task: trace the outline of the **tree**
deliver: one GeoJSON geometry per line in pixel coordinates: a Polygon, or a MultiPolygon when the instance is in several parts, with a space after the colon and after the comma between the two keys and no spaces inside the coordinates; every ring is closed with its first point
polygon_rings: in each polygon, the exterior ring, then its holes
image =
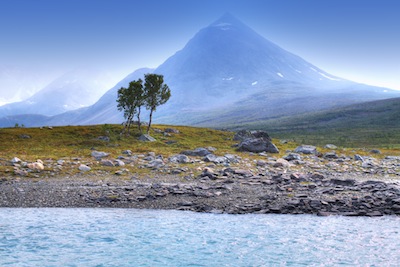
{"type": "Polygon", "coordinates": [[[164,84],[163,75],[153,74],[145,74],[145,82],[144,86],[145,90],[144,103],[147,109],[150,110],[150,114],[149,121],[147,129],[147,134],[148,134],[151,126],[152,120],[152,116],[157,107],[166,103],[169,99],[171,95],[170,89],[169,89],[168,85],[164,84]]]}
{"type": "Polygon", "coordinates": [[[140,78],[139,80],[130,82],[128,88],[121,87],[118,91],[118,96],[117,100],[118,104],[117,106],[119,111],[124,111],[124,117],[126,120],[123,131],[127,130],[128,135],[130,132],[130,127],[133,121],[135,113],[137,114],[138,121],[138,125],[140,132],[142,132],[140,119],[140,115],[141,107],[144,103],[144,99],[145,95],[143,87],[143,82],[140,78]]]}

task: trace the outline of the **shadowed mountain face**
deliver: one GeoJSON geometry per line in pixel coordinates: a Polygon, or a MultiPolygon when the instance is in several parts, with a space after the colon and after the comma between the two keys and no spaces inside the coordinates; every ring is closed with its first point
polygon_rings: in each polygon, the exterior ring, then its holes
{"type": "MultiPolygon", "coordinates": [[[[164,75],[165,82],[170,87],[172,95],[167,104],[158,108],[155,114],[155,122],[162,123],[212,126],[210,125],[244,122],[328,109],[355,103],[400,96],[400,92],[356,83],[339,78],[327,73],[297,56],[272,43],[229,14],[226,14],[215,22],[198,32],[187,44],[184,48],[168,59],[153,72],[164,75]]],[[[122,86],[127,86],[129,82],[153,71],[148,69],[141,69],[131,74],[110,90],[95,104],[87,108],[59,115],[49,120],[51,125],[118,123],[123,121],[122,114],[117,111],[117,91],[122,86]]]]}

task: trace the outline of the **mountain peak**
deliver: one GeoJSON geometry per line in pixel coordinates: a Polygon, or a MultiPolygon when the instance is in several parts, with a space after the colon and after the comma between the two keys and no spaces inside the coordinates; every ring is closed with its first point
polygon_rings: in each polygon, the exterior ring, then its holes
{"type": "Polygon", "coordinates": [[[227,12],[209,26],[212,27],[216,27],[221,29],[222,30],[228,30],[233,27],[247,27],[246,25],[230,13],[227,12]]]}

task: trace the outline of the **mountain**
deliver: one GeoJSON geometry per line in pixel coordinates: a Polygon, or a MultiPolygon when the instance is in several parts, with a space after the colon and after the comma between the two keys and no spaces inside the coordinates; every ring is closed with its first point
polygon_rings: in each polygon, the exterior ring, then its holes
{"type": "Polygon", "coordinates": [[[49,116],[63,113],[67,111],[76,109],[93,104],[99,99],[106,89],[104,84],[110,78],[103,72],[84,70],[81,69],[69,72],[58,78],[41,90],[25,100],[0,106],[0,117],[27,114],[33,114],[49,116]]]}
{"type": "Polygon", "coordinates": [[[141,69],[132,73],[111,89],[93,105],[89,107],[55,116],[48,121],[53,125],[119,123],[123,121],[122,113],[117,111],[117,91],[122,86],[127,86],[132,79],[143,78],[143,74],[150,72],[164,75],[164,80],[171,90],[172,96],[166,104],[158,108],[154,116],[154,122],[161,123],[212,126],[239,124],[260,120],[329,109],[362,102],[400,96],[400,92],[388,89],[360,84],[343,79],[330,74],[272,43],[231,15],[225,14],[215,22],[201,30],[188,42],[184,48],[169,58],[155,70],[141,69]]]}

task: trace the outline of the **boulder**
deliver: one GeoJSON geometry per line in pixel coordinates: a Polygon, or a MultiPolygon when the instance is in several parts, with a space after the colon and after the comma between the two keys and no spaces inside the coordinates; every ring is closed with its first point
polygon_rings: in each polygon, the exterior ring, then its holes
{"type": "Polygon", "coordinates": [[[101,160],[100,164],[103,166],[113,167],[115,166],[113,162],[110,160],[101,160]]]}
{"type": "Polygon", "coordinates": [[[174,155],[168,158],[169,162],[174,163],[190,163],[190,159],[187,155],[181,154],[176,154],[178,155],[174,155]]]}
{"type": "Polygon", "coordinates": [[[164,164],[163,160],[159,159],[157,159],[150,161],[147,165],[148,168],[156,169],[160,168],[164,166],[164,164]]]}
{"type": "Polygon", "coordinates": [[[77,168],[81,171],[84,172],[90,171],[91,169],[89,166],[82,164],[77,168]]]}
{"type": "Polygon", "coordinates": [[[325,148],[334,150],[337,149],[337,146],[332,144],[327,144],[326,143],[325,148]]]}
{"type": "Polygon", "coordinates": [[[218,164],[222,164],[229,163],[229,161],[226,157],[218,156],[217,156],[213,154],[209,154],[205,156],[203,160],[206,162],[212,162],[218,164]]]}
{"type": "Polygon", "coordinates": [[[121,166],[119,167],[125,166],[125,163],[121,160],[117,159],[115,160],[114,161],[114,165],[117,166],[121,166]]]}
{"type": "Polygon", "coordinates": [[[285,160],[289,161],[296,160],[301,161],[302,159],[302,158],[299,154],[295,153],[290,153],[282,158],[286,159],[285,160]]]}
{"type": "Polygon", "coordinates": [[[238,141],[243,141],[247,139],[252,139],[261,138],[265,140],[271,141],[271,139],[266,131],[256,131],[240,130],[242,131],[238,131],[234,136],[233,140],[238,141]]]}
{"type": "Polygon", "coordinates": [[[145,134],[141,135],[138,139],[140,141],[148,142],[152,142],[156,141],[156,139],[147,134],[145,134]]]}
{"type": "Polygon", "coordinates": [[[246,139],[242,141],[239,145],[237,150],[240,151],[244,151],[256,153],[264,152],[273,153],[279,153],[279,149],[270,141],[263,138],[257,138],[253,139],[246,139]]]}
{"type": "Polygon", "coordinates": [[[181,132],[179,130],[172,128],[166,128],[164,131],[164,132],[169,133],[179,134],[181,132]]]}
{"type": "Polygon", "coordinates": [[[44,166],[43,163],[39,162],[36,162],[32,163],[28,163],[27,166],[29,169],[40,171],[40,170],[44,170],[44,166]]]}
{"type": "Polygon", "coordinates": [[[11,163],[13,164],[18,163],[22,162],[20,161],[22,160],[17,157],[13,157],[15,158],[11,159],[11,163]]]}
{"type": "Polygon", "coordinates": [[[189,150],[183,151],[180,153],[188,156],[199,156],[203,157],[209,154],[211,154],[211,152],[205,148],[197,148],[193,150],[189,150]]]}
{"type": "Polygon", "coordinates": [[[315,154],[313,155],[317,154],[317,150],[315,146],[309,145],[300,145],[302,146],[298,146],[294,151],[295,153],[310,154],[315,154]]]}
{"type": "Polygon", "coordinates": [[[101,160],[99,159],[109,156],[109,153],[98,151],[92,151],[91,156],[97,159],[97,160],[101,160]]]}

